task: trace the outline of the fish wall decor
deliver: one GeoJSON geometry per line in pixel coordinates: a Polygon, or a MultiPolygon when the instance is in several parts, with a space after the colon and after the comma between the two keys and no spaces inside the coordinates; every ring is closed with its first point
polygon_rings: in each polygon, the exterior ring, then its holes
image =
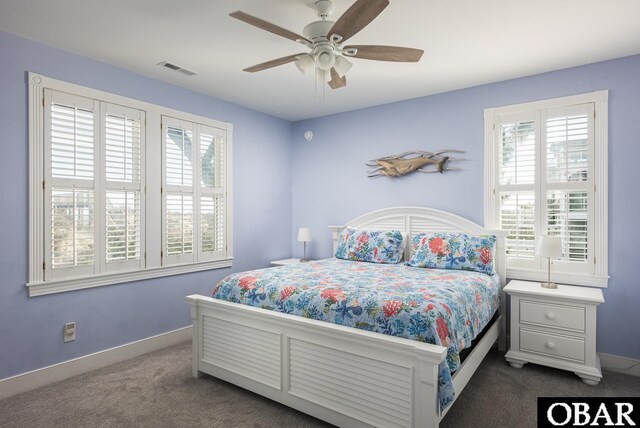
{"type": "Polygon", "coordinates": [[[375,168],[367,172],[369,177],[384,176],[393,177],[397,177],[409,174],[417,171],[425,173],[442,173],[446,171],[461,170],[460,168],[451,168],[445,165],[452,161],[465,160],[460,158],[449,157],[450,153],[465,153],[464,151],[456,150],[441,150],[436,152],[418,151],[411,151],[396,155],[387,156],[369,161],[366,165],[375,168]]]}

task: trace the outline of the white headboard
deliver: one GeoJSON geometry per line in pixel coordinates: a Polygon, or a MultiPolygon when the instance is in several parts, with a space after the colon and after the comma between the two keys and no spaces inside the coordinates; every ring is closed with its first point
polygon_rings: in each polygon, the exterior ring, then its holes
{"type": "Polygon", "coordinates": [[[506,282],[506,264],[505,241],[508,232],[500,230],[489,230],[478,224],[457,215],[443,211],[429,208],[409,206],[405,207],[393,207],[370,212],[354,219],[341,226],[329,226],[333,233],[333,251],[335,255],[341,231],[347,227],[384,230],[399,230],[407,235],[409,244],[415,235],[425,232],[461,232],[475,235],[492,234],[496,236],[497,240],[495,259],[495,269],[499,276],[503,287],[506,282]]]}

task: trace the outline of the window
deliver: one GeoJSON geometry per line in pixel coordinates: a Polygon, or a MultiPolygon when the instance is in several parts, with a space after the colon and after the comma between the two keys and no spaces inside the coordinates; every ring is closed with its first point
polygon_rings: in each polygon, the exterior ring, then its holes
{"type": "Polygon", "coordinates": [[[44,182],[51,186],[44,186],[45,207],[50,207],[50,215],[45,215],[45,228],[44,280],[97,274],[101,272],[142,268],[143,247],[141,214],[144,208],[142,164],[144,141],[141,125],[144,121],[144,112],[61,92],[44,89],[44,161],[45,165],[44,182]]]}
{"type": "Polygon", "coordinates": [[[200,124],[168,117],[162,117],[162,124],[164,143],[163,159],[164,181],[163,185],[164,207],[163,216],[165,220],[163,258],[167,264],[208,260],[222,256],[225,248],[225,179],[225,139],[222,130],[200,124]]]}
{"type": "Polygon", "coordinates": [[[106,103],[103,107],[104,115],[105,191],[105,261],[107,270],[137,269],[144,268],[142,264],[145,244],[143,237],[142,220],[144,216],[144,146],[145,136],[143,124],[145,115],[140,111],[106,103]]]}
{"type": "Polygon", "coordinates": [[[553,271],[554,279],[558,282],[582,285],[607,286],[607,91],[589,94],[485,110],[485,222],[487,227],[510,231],[506,243],[508,278],[539,280],[546,278],[546,263],[535,255],[536,240],[539,235],[559,236],[562,240],[563,254],[561,259],[554,262],[553,271]]]}
{"type": "Polygon", "coordinates": [[[231,206],[230,183],[231,125],[43,77],[30,73],[30,258],[29,295],[37,295],[186,272],[230,266],[232,258],[231,237],[231,206]]]}

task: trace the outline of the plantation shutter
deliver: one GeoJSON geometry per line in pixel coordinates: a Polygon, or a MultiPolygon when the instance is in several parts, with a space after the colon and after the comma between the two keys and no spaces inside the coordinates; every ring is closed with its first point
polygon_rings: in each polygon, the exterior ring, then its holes
{"type": "Polygon", "coordinates": [[[30,296],[48,294],[175,274],[227,267],[232,265],[232,198],[231,165],[233,124],[182,112],[30,73],[28,77],[29,133],[29,249],[28,288],[30,296]]]}
{"type": "Polygon", "coordinates": [[[225,159],[225,133],[222,129],[198,125],[199,160],[200,180],[200,235],[201,239],[199,252],[200,260],[209,260],[224,257],[226,247],[226,230],[225,226],[226,206],[225,199],[226,179],[225,172],[226,168],[225,159]]]}
{"type": "Polygon", "coordinates": [[[210,261],[225,258],[227,249],[227,222],[226,175],[226,129],[214,127],[163,116],[163,171],[164,235],[163,264],[210,261]]]}
{"type": "Polygon", "coordinates": [[[545,111],[546,132],[545,153],[543,166],[546,171],[544,186],[546,211],[543,224],[546,234],[561,237],[563,250],[562,263],[569,262],[565,267],[577,270],[590,270],[594,264],[589,263],[591,242],[592,238],[589,225],[592,220],[593,202],[593,114],[594,108],[593,104],[584,104],[564,108],[545,111]]]}
{"type": "Polygon", "coordinates": [[[594,104],[588,103],[560,108],[539,110],[525,113],[500,116],[495,128],[498,161],[496,173],[497,221],[501,229],[510,231],[505,243],[509,268],[537,269],[541,268],[541,261],[535,254],[535,243],[540,235],[558,236],[562,239],[563,254],[561,259],[555,262],[557,271],[592,273],[594,264],[590,262],[593,243],[589,225],[593,217],[593,155],[594,151],[593,118],[594,104]]]}
{"type": "Polygon", "coordinates": [[[45,279],[53,279],[68,276],[89,275],[95,273],[95,261],[98,257],[96,245],[96,179],[99,169],[97,144],[98,128],[96,115],[100,104],[94,100],[46,89],[45,94],[45,154],[45,206],[48,211],[44,215],[45,227],[45,279]]]}
{"type": "Polygon", "coordinates": [[[498,167],[497,194],[499,202],[498,220],[500,229],[509,231],[506,241],[506,250],[507,256],[512,262],[527,266],[534,262],[536,231],[535,225],[537,212],[536,207],[536,167],[537,145],[539,139],[538,122],[536,117],[524,115],[520,116],[504,117],[497,127],[498,149],[498,167]]]}
{"type": "Polygon", "coordinates": [[[143,261],[144,249],[144,230],[142,222],[144,218],[144,196],[143,192],[144,170],[144,125],[144,112],[117,105],[103,104],[105,155],[105,260],[107,271],[114,270],[139,269],[144,267],[143,261]]]}
{"type": "Polygon", "coordinates": [[[163,165],[164,227],[163,264],[195,262],[194,245],[198,235],[195,229],[197,223],[193,220],[197,218],[197,202],[194,181],[194,176],[196,149],[194,141],[195,127],[193,123],[163,116],[162,122],[163,136],[163,165]]]}

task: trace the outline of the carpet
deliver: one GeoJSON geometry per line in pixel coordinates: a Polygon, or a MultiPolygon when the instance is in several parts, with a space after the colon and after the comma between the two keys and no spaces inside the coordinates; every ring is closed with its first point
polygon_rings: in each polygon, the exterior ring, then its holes
{"type": "MultiPolygon", "coordinates": [[[[298,427],[302,428],[329,427],[326,423],[225,382],[209,376],[196,379],[191,376],[191,345],[187,342],[81,375],[0,401],[0,424],[3,428],[112,427],[298,427]]],[[[528,364],[522,369],[514,369],[507,365],[502,354],[492,349],[442,422],[440,427],[536,427],[536,396],[640,396],[640,378],[606,372],[603,380],[596,388],[585,385],[572,373],[528,364]]]]}

